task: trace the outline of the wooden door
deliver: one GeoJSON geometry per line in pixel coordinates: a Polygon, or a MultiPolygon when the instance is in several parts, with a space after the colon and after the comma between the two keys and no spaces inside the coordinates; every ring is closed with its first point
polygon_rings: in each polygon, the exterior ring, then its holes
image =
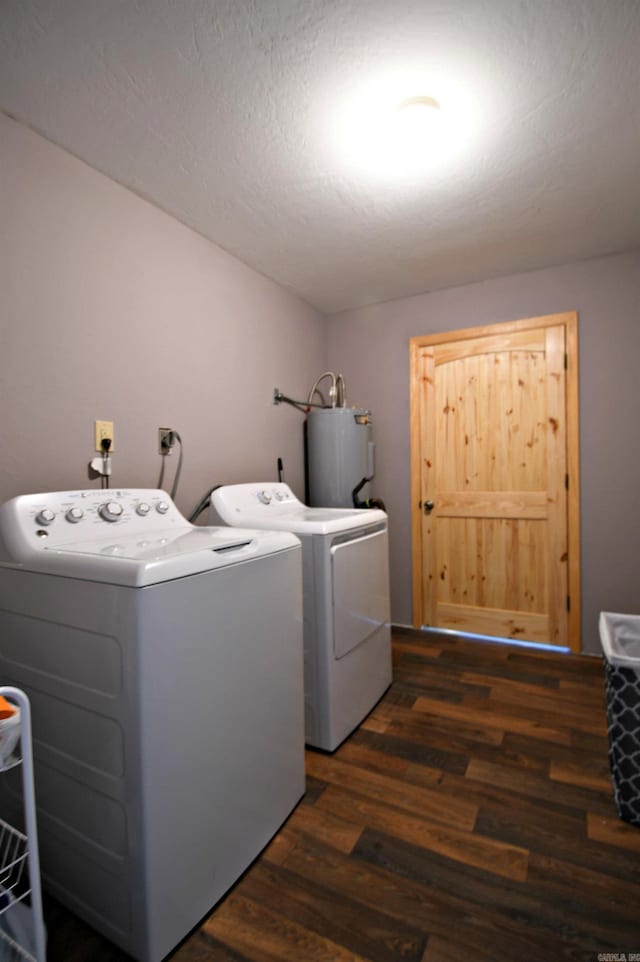
{"type": "Polygon", "coordinates": [[[577,317],[572,313],[412,340],[412,453],[414,608],[414,624],[579,648],[579,589],[577,515],[577,317]]]}

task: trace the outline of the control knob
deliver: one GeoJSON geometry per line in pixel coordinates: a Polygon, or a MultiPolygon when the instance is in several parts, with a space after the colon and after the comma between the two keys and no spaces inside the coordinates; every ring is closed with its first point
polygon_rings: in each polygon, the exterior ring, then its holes
{"type": "Polygon", "coordinates": [[[55,519],[56,515],[51,509],[47,508],[43,508],[36,516],[36,522],[41,525],[47,526],[53,523],[55,519]]]}
{"type": "Polygon", "coordinates": [[[115,522],[119,520],[123,513],[123,506],[117,502],[111,501],[100,506],[99,513],[103,520],[110,522],[115,522]]]}
{"type": "Polygon", "coordinates": [[[80,508],[76,507],[72,507],[67,511],[65,516],[67,521],[73,524],[80,522],[84,516],[84,512],[80,508]]]}
{"type": "Polygon", "coordinates": [[[150,510],[150,505],[145,502],[140,502],[136,508],[136,513],[140,516],[144,517],[147,516],[150,510]]]}
{"type": "Polygon", "coordinates": [[[169,509],[169,504],[165,501],[160,501],[156,506],[156,510],[159,514],[164,515],[168,513],[169,509]]]}
{"type": "Polygon", "coordinates": [[[272,495],[264,490],[259,492],[257,496],[259,501],[266,505],[270,504],[272,500],[272,495]]]}

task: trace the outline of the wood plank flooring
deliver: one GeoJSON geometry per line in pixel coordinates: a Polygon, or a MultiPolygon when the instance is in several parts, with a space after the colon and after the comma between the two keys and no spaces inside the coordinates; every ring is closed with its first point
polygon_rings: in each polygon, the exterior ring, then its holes
{"type": "MultiPolygon", "coordinates": [[[[172,956],[172,962],[518,962],[596,961],[599,953],[640,953],[640,831],[616,817],[608,768],[603,673],[600,660],[396,629],[394,633],[394,683],[364,724],[332,755],[307,752],[307,794],[276,837],[215,910],[172,956]]],[[[122,962],[129,958],[49,899],[45,900],[50,962],[122,962]]]]}

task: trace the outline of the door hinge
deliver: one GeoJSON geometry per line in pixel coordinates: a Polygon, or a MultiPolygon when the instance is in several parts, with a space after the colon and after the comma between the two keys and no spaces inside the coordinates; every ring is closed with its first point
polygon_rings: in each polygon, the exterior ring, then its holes
{"type": "Polygon", "coordinates": [[[569,488],[569,473],[565,474],[565,487],[568,491],[569,488]]]}
{"type": "Polygon", "coordinates": [[[570,612],[571,608],[570,597],[571,596],[567,595],[566,600],[566,608],[567,612],[570,612]]]}
{"type": "Polygon", "coordinates": [[[568,355],[566,352],[564,355],[564,369],[567,370],[568,368],[568,355]]]}

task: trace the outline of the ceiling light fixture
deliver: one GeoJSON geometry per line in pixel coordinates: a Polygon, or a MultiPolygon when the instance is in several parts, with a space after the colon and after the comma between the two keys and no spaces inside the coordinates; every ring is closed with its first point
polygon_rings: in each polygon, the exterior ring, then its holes
{"type": "Polygon", "coordinates": [[[402,70],[374,77],[349,91],[336,111],[332,113],[326,143],[345,171],[349,171],[362,182],[367,179],[387,184],[416,183],[424,184],[426,178],[450,176],[455,167],[465,162],[470,142],[477,138],[479,116],[477,90],[462,77],[456,77],[441,70],[430,74],[402,70]]]}
{"type": "Polygon", "coordinates": [[[406,98],[399,103],[396,108],[398,112],[416,109],[422,110],[440,110],[440,102],[433,97],[425,95],[419,95],[406,98]]]}
{"type": "Polygon", "coordinates": [[[425,95],[418,95],[406,98],[396,105],[395,110],[389,119],[388,134],[394,140],[394,150],[399,154],[406,151],[419,152],[434,149],[440,132],[440,103],[433,97],[425,95]]]}

